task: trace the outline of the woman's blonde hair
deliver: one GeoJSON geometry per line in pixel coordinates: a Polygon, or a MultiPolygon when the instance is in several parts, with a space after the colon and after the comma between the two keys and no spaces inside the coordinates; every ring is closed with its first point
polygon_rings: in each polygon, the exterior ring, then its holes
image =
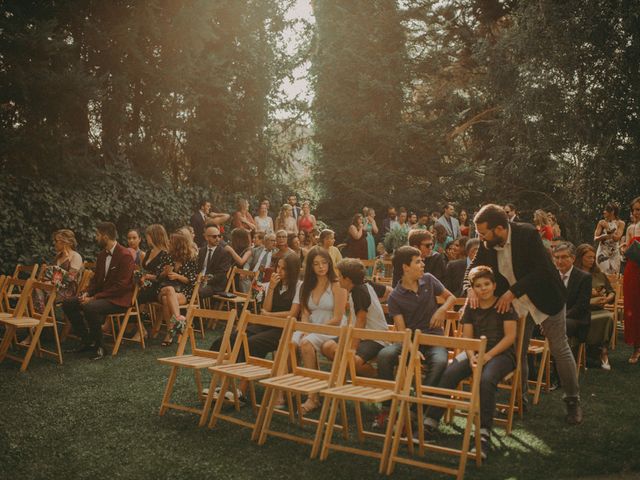
{"type": "Polygon", "coordinates": [[[545,226],[550,224],[549,218],[547,213],[543,210],[539,209],[534,212],[534,224],[538,225],[539,226],[545,226]]]}
{"type": "Polygon", "coordinates": [[[152,245],[160,249],[169,252],[169,241],[167,233],[165,229],[162,225],[158,224],[153,224],[146,227],[145,234],[150,238],[152,245]]]}
{"type": "Polygon", "coordinates": [[[68,246],[73,250],[75,250],[77,246],[77,241],[75,235],[73,231],[69,229],[61,229],[53,232],[52,239],[55,241],[58,237],[62,243],[68,246]]]}
{"type": "Polygon", "coordinates": [[[193,242],[182,232],[171,233],[169,253],[174,261],[184,264],[188,261],[193,260],[196,256],[195,250],[193,247],[193,242]]]}

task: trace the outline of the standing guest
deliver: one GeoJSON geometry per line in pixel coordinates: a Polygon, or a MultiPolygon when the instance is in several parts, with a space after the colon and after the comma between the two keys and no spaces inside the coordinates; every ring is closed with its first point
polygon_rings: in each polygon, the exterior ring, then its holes
{"type": "MultiPolygon", "coordinates": [[[[385,295],[387,290],[385,286],[379,284],[373,285],[365,281],[365,268],[360,260],[348,258],[338,263],[336,268],[340,285],[348,294],[349,309],[351,313],[350,324],[356,328],[365,329],[387,331],[388,325],[379,299],[385,295]]],[[[387,343],[379,341],[354,339],[351,347],[355,352],[355,366],[357,374],[372,377],[376,376],[376,369],[369,363],[377,357],[378,353],[387,343]]],[[[333,339],[322,344],[322,352],[329,360],[334,360],[338,345],[333,339]]]]}
{"type": "Polygon", "coordinates": [[[429,213],[425,210],[420,212],[418,216],[418,220],[417,224],[412,228],[414,229],[427,230],[429,229],[430,219],[429,213]]]}
{"type": "Polygon", "coordinates": [[[551,212],[547,212],[547,214],[551,228],[553,236],[553,240],[560,240],[562,237],[561,233],[561,229],[557,221],[557,219],[555,215],[551,212]]]}
{"type": "Polygon", "coordinates": [[[573,266],[576,259],[575,248],[570,242],[562,242],[554,247],[553,252],[554,262],[560,274],[563,283],[567,289],[566,310],[566,333],[569,338],[576,338],[579,343],[585,342],[588,334],[590,323],[590,310],[591,288],[592,282],[590,274],[573,266]]]}
{"type": "Polygon", "coordinates": [[[199,293],[200,298],[206,298],[212,296],[215,292],[224,292],[227,282],[227,273],[233,263],[233,259],[228,251],[225,250],[220,244],[221,238],[221,234],[218,228],[214,226],[208,226],[205,232],[206,245],[201,248],[198,254],[197,261],[197,270],[207,277],[204,279],[200,288],[199,293]]]}
{"type": "Polygon", "coordinates": [[[211,204],[207,199],[202,199],[199,205],[198,211],[194,213],[190,220],[190,223],[194,230],[195,234],[195,241],[198,246],[204,245],[205,241],[204,236],[205,224],[208,218],[211,208],[211,204]]]}
{"type": "MultiPolygon", "coordinates": [[[[640,294],[640,264],[631,258],[627,258],[623,279],[624,309],[624,337],[626,344],[633,345],[634,350],[628,361],[631,364],[637,364],[640,358],[640,294]]],[[[636,197],[631,203],[631,213],[634,223],[629,225],[626,236],[625,251],[630,248],[634,242],[640,242],[640,197],[636,197]]]]}
{"type": "MultiPolygon", "coordinates": [[[[424,273],[429,273],[435,277],[442,283],[445,279],[446,261],[444,254],[439,253],[434,250],[434,242],[433,235],[429,232],[425,230],[412,230],[409,236],[409,246],[416,248],[420,251],[421,258],[425,266],[424,273]]],[[[393,286],[400,280],[401,271],[396,272],[394,269],[393,286]]]]}
{"type": "MultiPolygon", "coordinates": [[[[534,324],[541,325],[543,333],[548,340],[561,382],[566,394],[567,422],[571,424],[581,423],[583,419],[575,361],[567,340],[565,306],[567,292],[537,231],[531,225],[519,223],[510,223],[502,207],[490,203],[482,207],[474,219],[478,235],[482,242],[475,258],[470,267],[474,268],[481,265],[489,266],[495,274],[497,284],[496,295],[500,297],[495,307],[499,313],[506,313],[512,304],[519,316],[527,316],[523,348],[522,374],[523,392],[527,392],[528,368],[526,353],[534,324]]],[[[478,298],[465,281],[468,297],[468,306],[475,309],[478,305],[478,298]]]]}
{"type": "Polygon", "coordinates": [[[356,213],[352,219],[352,224],[348,227],[347,245],[345,251],[345,256],[353,258],[366,259],[368,258],[368,252],[367,233],[364,227],[363,217],[360,213],[356,213]]]}
{"type": "Polygon", "coordinates": [[[472,261],[473,261],[480,245],[480,241],[477,239],[470,239],[465,245],[465,255],[463,258],[451,261],[447,263],[443,282],[446,288],[450,291],[457,297],[462,297],[466,295],[463,286],[465,274],[472,261]]]}
{"type": "Polygon", "coordinates": [[[137,229],[132,229],[127,232],[127,244],[130,251],[134,258],[134,261],[137,268],[140,268],[145,256],[145,252],[140,249],[141,238],[139,233],[137,229]]]}
{"type": "Polygon", "coordinates": [[[270,233],[274,233],[274,226],[272,218],[268,214],[268,205],[264,202],[259,205],[258,215],[254,219],[257,231],[259,232],[270,233]]]}
{"type": "Polygon", "coordinates": [[[264,246],[264,242],[265,232],[256,232],[253,236],[252,248],[254,249],[258,247],[264,246]]]}
{"type": "Polygon", "coordinates": [[[299,231],[310,232],[316,227],[316,220],[315,216],[310,213],[310,202],[305,200],[302,204],[301,214],[298,219],[297,223],[299,231]]]}
{"type": "Polygon", "coordinates": [[[287,239],[287,245],[298,257],[301,264],[304,262],[305,254],[302,248],[298,235],[294,234],[288,234],[287,239]]]}
{"type": "Polygon", "coordinates": [[[446,246],[448,243],[453,241],[453,237],[449,235],[445,227],[441,223],[437,222],[434,225],[434,233],[435,241],[434,250],[439,253],[444,255],[445,253],[446,246]]]}
{"type": "Polygon", "coordinates": [[[297,204],[297,197],[295,194],[291,194],[288,198],[288,204],[291,208],[291,215],[297,226],[297,222],[301,214],[301,210],[299,206],[297,204]]]}
{"type": "Polygon", "coordinates": [[[368,208],[365,216],[364,217],[364,228],[367,234],[366,238],[367,240],[367,258],[371,260],[376,258],[376,246],[375,237],[378,233],[378,228],[377,224],[375,220],[375,210],[372,208],[368,208]]]}
{"type": "Polygon", "coordinates": [[[337,265],[343,258],[341,253],[338,248],[334,246],[335,242],[335,233],[329,229],[324,229],[320,234],[318,243],[320,247],[327,251],[332,261],[333,265],[337,265]]]}
{"type": "Polygon", "coordinates": [[[148,226],[145,231],[146,243],[151,249],[144,258],[141,265],[143,272],[141,279],[142,286],[138,294],[138,304],[144,304],[158,301],[160,289],[159,280],[167,265],[172,265],[172,260],[169,251],[169,240],[166,231],[162,225],[158,224],[153,224],[148,226]]]}
{"type": "MultiPolygon", "coordinates": [[[[486,460],[490,450],[490,438],[496,404],[496,396],[498,385],[506,375],[516,369],[516,352],[514,347],[517,333],[517,315],[511,306],[506,312],[497,312],[496,305],[499,299],[495,296],[496,282],[492,270],[485,266],[479,266],[470,271],[469,276],[470,283],[478,302],[478,309],[465,309],[461,322],[463,326],[463,338],[487,338],[486,350],[480,383],[480,417],[481,457],[486,460]]],[[[446,369],[438,385],[439,388],[455,389],[460,382],[472,374],[477,362],[475,358],[471,358],[467,352],[460,352],[446,369]]],[[[432,435],[437,431],[440,419],[446,410],[437,407],[428,409],[425,421],[426,433],[432,435]]]]}
{"type": "MultiPolygon", "coordinates": [[[[302,285],[292,303],[301,305],[301,321],[317,324],[339,325],[346,320],[345,315],[347,292],[340,286],[330,257],[326,250],[316,247],[309,252],[302,285]]],[[[305,368],[318,369],[317,356],[323,344],[333,338],[327,335],[317,334],[300,335],[297,331],[293,338],[294,343],[299,345],[303,364],[305,368]]],[[[302,413],[306,414],[318,408],[320,403],[318,394],[310,394],[302,406],[302,413]]]]}
{"type": "Polygon", "coordinates": [[[447,235],[453,239],[456,239],[461,236],[459,222],[453,215],[455,215],[455,210],[454,206],[450,203],[446,203],[443,209],[443,214],[438,219],[435,223],[441,225],[445,228],[447,235]]]}
{"type": "Polygon", "coordinates": [[[596,227],[594,235],[594,242],[598,245],[596,257],[599,269],[606,274],[617,274],[620,270],[621,257],[619,246],[620,239],[623,237],[625,224],[618,216],[619,210],[619,206],[613,202],[606,205],[603,213],[604,219],[600,220],[596,227]]]}
{"type": "Polygon", "coordinates": [[[408,234],[410,227],[408,223],[408,215],[407,210],[403,207],[402,206],[399,210],[398,221],[398,225],[394,228],[402,231],[406,234],[408,234]]]}
{"type": "Polygon", "coordinates": [[[435,210],[431,212],[431,223],[433,224],[437,222],[439,220],[440,216],[440,212],[436,210],[435,210]]]}
{"type": "Polygon", "coordinates": [[[613,312],[604,309],[605,305],[614,303],[615,293],[606,275],[601,271],[596,263],[596,249],[588,244],[581,244],[576,250],[575,267],[591,274],[591,292],[590,301],[591,315],[589,331],[586,341],[588,347],[593,347],[599,351],[601,368],[607,370],[611,369],[608,357],[608,348],[613,327],[613,312]]]}
{"type": "Polygon", "coordinates": [[[284,204],[281,209],[279,214],[276,220],[275,226],[276,230],[284,230],[288,233],[298,233],[297,221],[292,215],[293,208],[288,204],[284,204]]]}
{"type": "Polygon", "coordinates": [[[102,359],[104,355],[101,326],[106,316],[110,314],[125,312],[130,305],[134,289],[133,274],[135,266],[132,256],[126,248],[118,244],[116,226],[110,222],[102,222],[96,226],[96,241],[101,250],[97,257],[95,274],[92,278],[87,291],[83,293],[78,297],[70,298],[63,301],[63,310],[72,323],[74,331],[82,339],[82,345],[73,351],[79,352],[93,351],[94,360],[102,359]]]}
{"type": "Polygon", "coordinates": [[[398,226],[397,215],[395,207],[388,207],[388,212],[387,217],[383,221],[383,235],[385,235],[398,226]]]}
{"type": "Polygon", "coordinates": [[[461,236],[469,237],[471,232],[470,228],[469,215],[465,209],[461,209],[458,216],[460,232],[461,236]]]}
{"type": "MultiPolygon", "coordinates": [[[[446,311],[452,308],[455,298],[433,275],[424,272],[424,264],[419,250],[410,246],[402,246],[395,251],[393,258],[393,264],[394,272],[401,272],[401,277],[388,299],[389,313],[393,320],[396,330],[403,331],[408,328],[414,331],[419,329],[424,333],[435,335],[444,335],[443,329],[446,311]],[[445,300],[443,305],[438,307],[436,296],[442,296],[445,300]]],[[[446,348],[432,346],[420,348],[426,365],[426,375],[422,384],[429,386],[436,386],[448,363],[448,354],[446,348]]],[[[394,370],[398,362],[402,346],[396,343],[384,347],[378,354],[378,370],[379,378],[389,380],[394,379],[394,370]]],[[[383,410],[382,417],[386,416],[383,410]]]]}
{"type": "Polygon", "coordinates": [[[242,198],[238,200],[238,210],[234,213],[232,218],[232,222],[234,229],[240,228],[245,230],[249,232],[253,232],[257,229],[256,224],[254,219],[251,215],[249,211],[249,204],[247,200],[242,198]]]}
{"type": "Polygon", "coordinates": [[[288,233],[284,230],[277,230],[275,237],[275,246],[276,250],[272,256],[272,262],[271,266],[275,268],[277,265],[278,260],[288,254],[295,254],[288,245],[288,233]]]}
{"type": "Polygon", "coordinates": [[[550,221],[548,215],[544,210],[539,209],[534,212],[534,224],[540,235],[546,247],[549,248],[550,244],[554,237],[553,230],[550,224],[550,221]]]}
{"type": "Polygon", "coordinates": [[[173,342],[175,333],[183,333],[185,325],[185,318],[180,312],[179,306],[187,304],[191,297],[198,274],[197,255],[191,241],[183,233],[178,232],[171,234],[169,251],[174,265],[166,266],[160,285],[160,302],[162,306],[163,316],[167,325],[167,333],[161,345],[170,346],[173,342]]]}
{"type": "Polygon", "coordinates": [[[414,212],[409,212],[408,221],[409,229],[413,229],[416,226],[418,222],[417,214],[414,212]]]}
{"type": "Polygon", "coordinates": [[[517,212],[515,207],[512,203],[508,203],[504,206],[504,210],[508,218],[509,223],[510,222],[519,222],[521,221],[517,214],[517,212]]]}

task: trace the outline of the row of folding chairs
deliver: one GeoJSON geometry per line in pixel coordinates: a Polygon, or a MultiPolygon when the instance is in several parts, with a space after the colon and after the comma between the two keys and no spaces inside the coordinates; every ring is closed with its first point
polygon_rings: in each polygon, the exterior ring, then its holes
{"type": "MultiPolygon", "coordinates": [[[[433,336],[416,332],[411,341],[411,332],[363,330],[348,326],[339,327],[299,322],[292,318],[278,318],[250,313],[245,307],[238,321],[234,310],[224,312],[193,307],[187,315],[187,334],[183,336],[175,356],[159,359],[160,363],[170,366],[171,370],[160,407],[160,416],[173,409],[199,414],[199,425],[214,428],[219,421],[227,421],[252,429],[252,439],[263,446],[271,435],[309,445],[311,457],[325,460],[332,449],[377,458],[380,472],[391,473],[398,462],[452,474],[459,478],[463,477],[467,458],[473,458],[479,466],[482,459],[470,450],[471,428],[479,429],[479,383],[481,378],[486,339],[476,340],[450,336],[433,336]],[[419,349],[425,346],[443,346],[452,352],[471,351],[478,355],[478,363],[467,386],[453,390],[422,385],[423,366],[419,349]],[[355,366],[355,350],[351,347],[355,340],[368,340],[402,344],[395,380],[391,381],[359,376],[355,366]],[[460,448],[434,445],[425,441],[421,418],[426,406],[439,406],[456,413],[463,413],[467,418],[460,448]],[[338,346],[337,353],[329,371],[307,369],[298,364],[294,336],[295,332],[329,335],[337,338],[338,346]],[[248,330],[255,326],[280,329],[281,333],[279,345],[271,360],[251,356],[248,330]],[[198,317],[225,322],[219,350],[215,352],[197,348],[192,322],[198,317]],[[196,377],[197,397],[202,406],[197,408],[172,402],[178,372],[185,368],[193,371],[196,377]],[[362,404],[391,402],[391,415],[385,434],[366,430],[363,423],[362,404]],[[253,415],[251,420],[238,417],[239,403],[235,394],[238,382],[248,382],[249,398],[253,415]],[[301,409],[302,397],[318,393],[324,400],[318,419],[308,418],[301,409]],[[295,434],[278,427],[273,418],[277,413],[302,428],[312,424],[313,435],[295,434]],[[441,465],[415,457],[416,449],[421,458],[428,452],[453,454],[458,457],[457,465],[441,465]],[[348,402],[353,403],[357,447],[350,444],[348,402]],[[366,439],[377,439],[381,441],[379,450],[367,450],[358,445],[366,439]],[[412,407],[415,403],[417,412],[418,438],[416,447],[412,429],[412,407]],[[227,391],[231,391],[235,410],[223,411],[227,391]],[[201,374],[206,369],[211,375],[208,392],[204,392],[201,374]],[[263,387],[263,394],[260,403],[255,388],[258,383],[263,387]],[[344,441],[334,442],[335,432],[341,433],[344,441]],[[278,406],[278,399],[285,399],[285,405],[278,406]],[[184,354],[188,344],[192,353],[184,354]],[[245,360],[238,362],[241,351],[245,360]]],[[[510,432],[514,412],[521,411],[520,376],[521,364],[503,383],[510,385],[511,393],[507,407],[511,412],[503,422],[510,432]]],[[[523,319],[518,327],[518,350],[522,348],[523,319]]],[[[480,452],[480,436],[476,435],[476,447],[480,452]]]]}

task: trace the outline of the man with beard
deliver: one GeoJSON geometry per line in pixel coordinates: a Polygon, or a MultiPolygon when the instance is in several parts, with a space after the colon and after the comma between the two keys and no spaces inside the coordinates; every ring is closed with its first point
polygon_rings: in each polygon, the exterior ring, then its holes
{"type": "Polygon", "coordinates": [[[77,297],[65,300],[63,304],[63,311],[71,321],[74,331],[82,340],[81,346],[70,351],[75,352],[82,352],[93,351],[95,361],[104,357],[104,351],[102,341],[102,325],[107,315],[125,312],[131,304],[134,287],[133,273],[135,268],[134,259],[128,250],[116,241],[117,233],[115,225],[110,222],[102,222],[96,226],[96,242],[101,249],[96,259],[96,270],[87,290],[77,297]]]}
{"type": "MultiPolygon", "coordinates": [[[[519,316],[526,316],[527,322],[524,336],[522,370],[523,393],[527,391],[528,368],[526,356],[530,337],[535,323],[541,326],[541,330],[549,341],[550,347],[565,394],[564,399],[567,411],[566,420],[569,424],[578,424],[582,422],[582,414],[575,360],[568,343],[566,332],[566,301],[567,291],[535,227],[528,224],[510,223],[503,208],[497,205],[491,204],[483,206],[475,216],[474,221],[479,238],[482,242],[476,256],[469,269],[482,265],[490,266],[496,274],[497,296],[496,310],[501,314],[507,311],[512,304],[519,316]]],[[[468,289],[468,303],[471,308],[477,308],[478,300],[473,290],[468,289]]]]}

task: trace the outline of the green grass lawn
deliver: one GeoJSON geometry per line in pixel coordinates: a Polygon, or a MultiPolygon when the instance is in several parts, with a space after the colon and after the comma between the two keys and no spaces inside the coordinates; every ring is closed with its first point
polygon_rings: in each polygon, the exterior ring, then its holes
{"type": "MultiPolygon", "coordinates": [[[[56,365],[52,360],[35,358],[26,373],[19,373],[17,363],[8,360],[0,365],[0,479],[107,478],[155,478],[296,479],[379,478],[377,460],[333,451],[327,461],[310,460],[307,446],[271,437],[263,447],[251,442],[249,430],[222,422],[213,430],[198,428],[196,415],[171,410],[163,418],[157,415],[169,368],[156,363],[156,358],[171,355],[176,348],[161,348],[158,340],[153,340],[145,352],[134,346],[123,347],[118,357],[95,362],[80,354],[66,354],[64,366],[56,365]]],[[[565,426],[561,390],[543,396],[539,405],[532,408],[523,421],[517,420],[512,435],[506,438],[500,428],[494,436],[495,450],[487,463],[478,469],[472,461],[468,462],[466,479],[535,479],[576,478],[624,473],[626,478],[640,478],[640,456],[636,454],[640,441],[640,422],[637,405],[640,397],[639,366],[627,365],[630,348],[621,345],[611,356],[613,371],[591,370],[580,377],[585,421],[580,427],[565,426]]],[[[174,399],[183,402],[195,402],[194,376],[186,372],[178,377],[174,399]]],[[[406,479],[429,478],[453,478],[398,465],[393,477],[406,479]]],[[[203,345],[208,345],[214,334],[210,331],[203,345]]]]}

